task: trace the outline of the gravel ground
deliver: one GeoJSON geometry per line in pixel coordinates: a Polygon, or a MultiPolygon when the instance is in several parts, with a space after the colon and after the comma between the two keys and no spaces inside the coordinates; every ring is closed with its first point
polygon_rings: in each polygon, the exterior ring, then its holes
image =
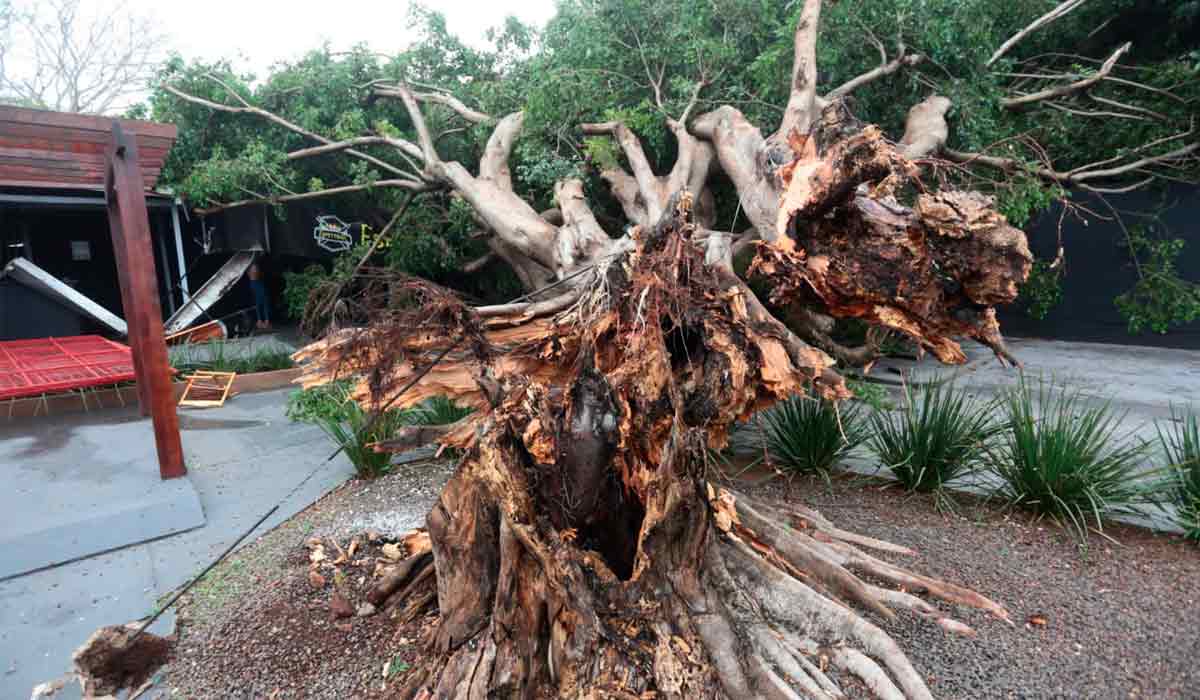
{"type": "MultiPolygon", "coordinates": [[[[942,699],[1035,698],[1200,698],[1200,549],[1176,537],[1125,526],[1112,526],[1085,547],[1058,527],[962,495],[955,514],[938,513],[931,499],[860,478],[836,478],[831,486],[822,481],[795,481],[789,489],[775,483],[740,486],[762,497],[805,500],[843,527],[909,546],[919,552],[915,560],[897,561],[923,573],[967,585],[1007,606],[1016,624],[1012,627],[974,611],[956,610],[956,617],[979,631],[974,639],[947,636],[939,628],[901,614],[895,622],[875,621],[893,635],[927,679],[935,696],[942,699]]],[[[401,627],[384,615],[332,620],[329,608],[331,583],[317,589],[308,579],[309,538],[335,538],[344,546],[370,528],[392,537],[420,524],[449,473],[448,465],[413,465],[373,482],[351,482],[239,552],[196,590],[181,608],[179,658],[166,669],[164,686],[183,698],[335,698],[386,697],[386,665],[399,672],[418,659],[420,626],[428,620],[401,627]]],[[[367,565],[346,567],[346,588],[354,602],[372,578],[367,565]]]]}
{"type": "Polygon", "coordinates": [[[330,559],[336,556],[331,540],[346,549],[356,536],[362,546],[353,563],[341,567],[346,576],[340,587],[355,608],[364,600],[381,547],[367,544],[363,535],[373,529],[385,542],[423,524],[427,513],[453,469],[446,462],[410,464],[374,481],[352,480],[241,550],[214,570],[181,601],[178,611],[179,642],[176,657],[162,672],[155,697],[240,699],[305,698],[340,700],[365,697],[381,688],[385,665],[413,643],[398,634],[398,626],[383,615],[334,619],[329,606],[336,583],[330,569],[322,569],[325,580],[319,587],[309,580],[309,542],[319,537],[330,559]]]}
{"type": "MultiPolygon", "coordinates": [[[[992,503],[960,495],[956,515],[938,513],[931,497],[906,494],[896,486],[840,477],[831,488],[819,481],[795,482],[790,490],[842,527],[916,549],[917,559],[883,556],[917,572],[965,585],[1007,606],[1015,624],[1012,628],[980,612],[956,609],[954,617],[972,626],[978,633],[974,639],[946,635],[935,626],[902,614],[893,622],[873,620],[893,636],[927,680],[935,697],[944,699],[1027,698],[1117,698],[1200,699],[1200,548],[1179,538],[1124,525],[1106,526],[1104,534],[1113,540],[1093,534],[1086,547],[1052,522],[1034,522],[1024,513],[1007,513],[992,503]]],[[[772,483],[747,490],[765,496],[788,498],[787,488],[772,483]]]]}

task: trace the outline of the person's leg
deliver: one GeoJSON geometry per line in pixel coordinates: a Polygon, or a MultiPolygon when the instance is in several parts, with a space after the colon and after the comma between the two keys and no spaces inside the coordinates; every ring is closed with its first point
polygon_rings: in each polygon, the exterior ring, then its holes
{"type": "Polygon", "coordinates": [[[269,308],[265,286],[261,281],[257,281],[252,285],[254,294],[255,310],[257,321],[256,326],[261,329],[269,328],[269,308]]]}

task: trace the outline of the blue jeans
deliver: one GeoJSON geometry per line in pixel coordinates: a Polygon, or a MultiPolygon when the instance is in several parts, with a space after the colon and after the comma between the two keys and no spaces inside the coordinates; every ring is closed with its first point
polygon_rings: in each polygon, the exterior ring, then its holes
{"type": "Polygon", "coordinates": [[[266,286],[264,280],[249,280],[250,285],[254,300],[255,310],[258,321],[264,322],[269,321],[269,304],[266,286]]]}

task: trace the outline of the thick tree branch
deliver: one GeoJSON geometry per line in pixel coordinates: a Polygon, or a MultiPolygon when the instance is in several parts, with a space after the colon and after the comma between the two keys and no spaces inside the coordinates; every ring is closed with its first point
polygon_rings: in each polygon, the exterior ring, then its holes
{"type": "Polygon", "coordinates": [[[296,160],[321,155],[345,151],[361,146],[374,145],[390,145],[406,155],[415,158],[422,158],[421,149],[407,140],[384,136],[362,136],[336,142],[326,143],[321,145],[293,151],[287,154],[288,160],[296,160]]]}
{"type": "Polygon", "coordinates": [[[511,171],[508,162],[511,152],[523,126],[524,112],[515,112],[503,118],[496,126],[488,141],[480,161],[480,177],[494,182],[502,188],[511,191],[512,187],[511,171]]]}
{"type": "Polygon", "coordinates": [[[816,97],[817,69],[816,50],[821,4],[821,0],[805,0],[804,7],[800,15],[794,35],[794,58],[791,76],[789,99],[777,134],[778,138],[785,139],[794,131],[802,134],[807,133],[813,120],[816,97]]]}
{"type": "MultiPolygon", "coordinates": [[[[632,171],[632,176],[636,182],[645,212],[644,220],[637,223],[645,223],[659,220],[665,203],[660,201],[659,183],[640,142],[636,135],[624,123],[617,121],[610,122],[581,124],[581,129],[585,135],[608,135],[613,137],[621,148],[632,171]]],[[[610,176],[610,182],[619,183],[619,176],[610,176]]],[[[623,201],[623,208],[628,210],[623,201]]]]}

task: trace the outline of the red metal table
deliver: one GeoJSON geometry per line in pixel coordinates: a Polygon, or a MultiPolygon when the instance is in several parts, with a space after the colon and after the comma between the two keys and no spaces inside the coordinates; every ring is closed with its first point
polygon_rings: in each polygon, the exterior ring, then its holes
{"type": "Polygon", "coordinates": [[[76,390],[134,380],[135,376],[130,347],[93,335],[6,341],[0,341],[0,400],[22,398],[76,390]]]}

